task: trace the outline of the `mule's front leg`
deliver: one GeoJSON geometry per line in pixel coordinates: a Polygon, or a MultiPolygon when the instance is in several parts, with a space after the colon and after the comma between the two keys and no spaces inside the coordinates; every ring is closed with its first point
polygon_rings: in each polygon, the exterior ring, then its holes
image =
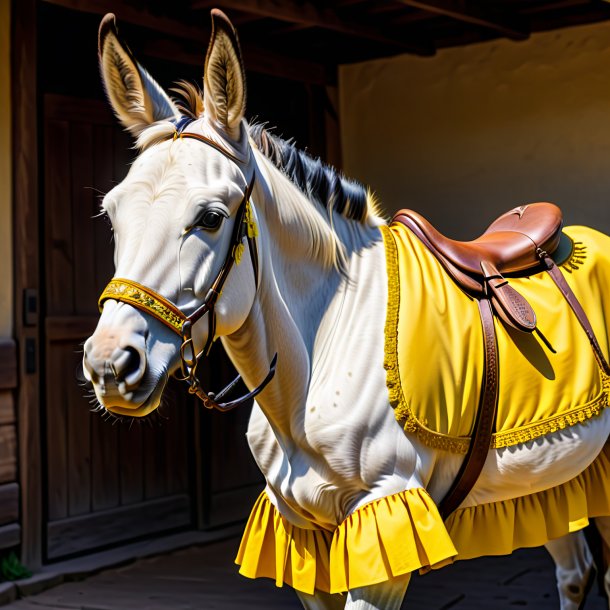
{"type": "Polygon", "coordinates": [[[366,587],[355,589],[348,592],[345,610],[399,610],[406,592],[410,577],[410,573],[383,583],[366,587]]]}
{"type": "Polygon", "coordinates": [[[305,610],[342,610],[345,608],[346,598],[346,594],[329,594],[321,591],[317,591],[312,595],[297,591],[297,594],[305,610]]]}
{"type": "Polygon", "coordinates": [[[582,607],[587,593],[595,577],[594,561],[583,532],[579,531],[548,542],[545,547],[553,559],[556,565],[556,574],[561,610],[577,610],[582,607]]]}

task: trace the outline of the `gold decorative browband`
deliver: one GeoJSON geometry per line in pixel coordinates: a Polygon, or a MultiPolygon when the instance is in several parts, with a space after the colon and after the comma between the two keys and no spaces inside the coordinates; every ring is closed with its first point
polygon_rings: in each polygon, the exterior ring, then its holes
{"type": "Polygon", "coordinates": [[[101,313],[104,302],[110,299],[126,303],[152,315],[182,337],[182,327],[187,318],[173,303],[154,291],[134,281],[122,278],[113,278],[106,287],[99,298],[98,305],[101,313]]]}

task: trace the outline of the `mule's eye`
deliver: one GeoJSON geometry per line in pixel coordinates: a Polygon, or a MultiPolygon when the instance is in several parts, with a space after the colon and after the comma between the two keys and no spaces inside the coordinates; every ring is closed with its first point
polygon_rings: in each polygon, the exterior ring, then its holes
{"type": "Polygon", "coordinates": [[[218,228],[222,222],[224,215],[220,212],[216,210],[206,210],[201,216],[198,220],[196,225],[205,229],[214,230],[218,228]]]}

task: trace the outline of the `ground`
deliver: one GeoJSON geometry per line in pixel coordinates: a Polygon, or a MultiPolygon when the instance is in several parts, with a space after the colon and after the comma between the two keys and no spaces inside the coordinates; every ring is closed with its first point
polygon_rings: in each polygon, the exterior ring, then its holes
{"type": "MultiPolygon", "coordinates": [[[[18,610],[130,610],[134,609],[159,610],[214,610],[299,609],[300,605],[289,587],[278,589],[268,579],[252,581],[239,576],[233,560],[239,540],[232,539],[145,559],[117,569],[108,570],[79,582],[69,582],[3,607],[18,610]]],[[[555,585],[552,562],[543,549],[519,550],[510,557],[489,558],[460,562],[423,576],[414,576],[403,606],[404,610],[514,610],[520,606],[540,610],[558,610],[559,605],[555,585]]],[[[583,610],[606,610],[607,606],[594,587],[583,610]]]]}

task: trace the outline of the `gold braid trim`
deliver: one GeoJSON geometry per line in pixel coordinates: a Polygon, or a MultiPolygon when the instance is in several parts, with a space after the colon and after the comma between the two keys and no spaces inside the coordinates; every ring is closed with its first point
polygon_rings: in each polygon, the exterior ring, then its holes
{"type": "Polygon", "coordinates": [[[134,281],[121,278],[113,278],[106,287],[99,299],[98,304],[101,312],[104,301],[110,299],[123,302],[133,306],[153,316],[180,335],[185,317],[175,305],[154,291],[134,281]]]}
{"type": "Polygon", "coordinates": [[[524,425],[515,429],[494,433],[492,441],[492,448],[501,448],[527,442],[583,422],[587,420],[600,415],[604,409],[610,406],[610,377],[600,370],[602,388],[599,395],[590,402],[539,422],[524,425]]]}
{"type": "MultiPolygon", "coordinates": [[[[407,402],[402,391],[400,376],[398,354],[398,325],[400,305],[400,280],[398,272],[398,255],[396,243],[389,228],[382,225],[381,230],[385,246],[388,281],[388,300],[385,330],[384,357],[384,367],[386,371],[386,383],[388,390],[390,403],[395,411],[395,416],[406,432],[413,433],[426,445],[432,448],[465,454],[470,444],[470,437],[460,437],[443,434],[429,429],[419,421],[407,402]]],[[[507,447],[526,442],[583,422],[591,418],[599,416],[605,408],[610,407],[610,377],[600,370],[602,388],[599,395],[590,402],[553,417],[517,428],[496,433],[492,437],[491,448],[507,447]]],[[[574,257],[580,244],[576,242],[570,260],[574,257]]]]}
{"type": "Polygon", "coordinates": [[[386,384],[388,389],[390,404],[394,408],[396,419],[402,424],[405,431],[415,434],[423,443],[432,448],[445,450],[454,453],[466,453],[470,443],[469,437],[456,437],[435,432],[423,426],[411,409],[406,400],[402,391],[398,360],[398,326],[400,302],[400,282],[398,272],[398,256],[396,244],[390,230],[387,226],[381,226],[385,248],[388,279],[388,302],[385,328],[384,359],[384,367],[386,371],[386,384]]]}

